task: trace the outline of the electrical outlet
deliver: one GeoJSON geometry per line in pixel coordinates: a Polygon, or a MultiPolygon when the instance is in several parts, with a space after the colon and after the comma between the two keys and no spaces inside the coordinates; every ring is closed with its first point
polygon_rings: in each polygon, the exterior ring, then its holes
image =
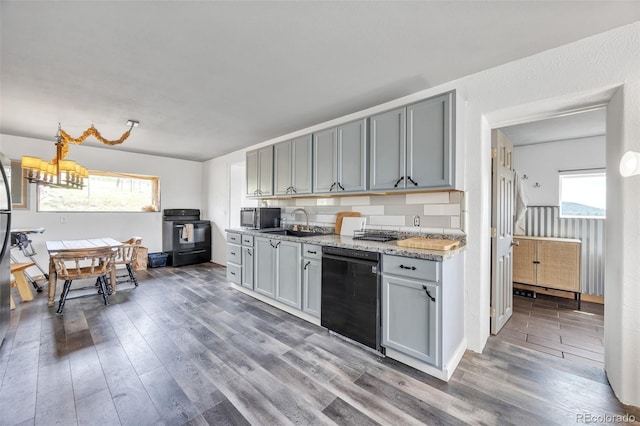
{"type": "Polygon", "coordinates": [[[65,224],[63,223],[67,223],[67,218],[65,216],[61,216],[60,219],[60,223],[65,224]]]}
{"type": "Polygon", "coordinates": [[[419,227],[420,225],[420,217],[419,215],[415,215],[413,219],[413,224],[415,227],[419,227]]]}

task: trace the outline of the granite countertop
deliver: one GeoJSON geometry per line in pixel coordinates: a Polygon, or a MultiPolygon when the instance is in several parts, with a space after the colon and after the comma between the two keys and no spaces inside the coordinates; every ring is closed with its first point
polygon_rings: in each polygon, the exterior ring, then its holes
{"type": "MultiPolygon", "coordinates": [[[[277,240],[281,240],[336,247],[356,249],[359,250],[377,252],[385,254],[430,260],[441,261],[452,257],[460,253],[465,250],[464,241],[461,241],[461,245],[455,249],[444,251],[402,247],[397,245],[397,241],[381,242],[361,240],[355,240],[351,237],[342,235],[327,234],[305,237],[272,234],[255,230],[239,228],[240,229],[225,229],[226,232],[238,233],[277,240]]],[[[424,237],[443,238],[443,236],[429,236],[424,237]]]]}

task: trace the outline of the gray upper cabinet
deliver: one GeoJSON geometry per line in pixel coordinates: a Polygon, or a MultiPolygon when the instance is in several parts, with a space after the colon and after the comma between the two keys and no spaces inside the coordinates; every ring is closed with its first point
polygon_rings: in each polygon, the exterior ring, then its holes
{"type": "Polygon", "coordinates": [[[371,165],[370,190],[449,189],[454,187],[454,141],[453,91],[440,96],[371,117],[371,142],[370,159],[371,165]]]}
{"type": "Polygon", "coordinates": [[[312,140],[311,135],[306,135],[292,140],[279,143],[274,145],[274,191],[275,195],[298,195],[311,193],[311,188],[312,178],[311,174],[312,166],[312,140]]]}
{"type": "Polygon", "coordinates": [[[268,196],[273,195],[273,145],[256,150],[247,152],[246,157],[246,178],[247,196],[268,196]]]}
{"type": "Polygon", "coordinates": [[[313,179],[313,193],[342,192],[358,192],[366,190],[367,174],[366,148],[367,138],[366,118],[319,132],[314,134],[313,143],[314,150],[313,179]]]}
{"type": "Polygon", "coordinates": [[[332,128],[313,134],[313,193],[319,193],[329,192],[334,189],[337,175],[337,128],[332,128]]]}
{"type": "Polygon", "coordinates": [[[384,190],[391,189],[403,180],[406,168],[405,157],[405,148],[406,112],[405,107],[372,116],[370,120],[371,134],[370,157],[370,190],[384,190]]]}

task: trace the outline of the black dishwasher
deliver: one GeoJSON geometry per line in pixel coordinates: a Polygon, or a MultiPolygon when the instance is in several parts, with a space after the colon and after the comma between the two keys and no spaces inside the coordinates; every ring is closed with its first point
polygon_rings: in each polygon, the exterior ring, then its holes
{"type": "Polygon", "coordinates": [[[323,247],[322,264],[321,325],[333,332],[381,353],[380,338],[380,294],[379,253],[333,247],[323,247]]]}

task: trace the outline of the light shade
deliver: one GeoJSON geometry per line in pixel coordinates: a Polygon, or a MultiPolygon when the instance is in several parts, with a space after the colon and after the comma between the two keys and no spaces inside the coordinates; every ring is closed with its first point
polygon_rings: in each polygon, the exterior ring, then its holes
{"type": "Polygon", "coordinates": [[[632,151],[627,151],[621,159],[619,168],[620,174],[624,177],[626,177],[640,174],[640,153],[632,151]]]}

